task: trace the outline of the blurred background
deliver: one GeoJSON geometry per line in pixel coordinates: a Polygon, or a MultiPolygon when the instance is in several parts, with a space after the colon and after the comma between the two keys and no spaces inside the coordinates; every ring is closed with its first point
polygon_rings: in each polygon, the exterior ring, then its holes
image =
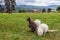
{"type": "Polygon", "coordinates": [[[60,0],[0,0],[0,13],[19,13],[26,12],[31,13],[31,12],[33,13],[38,12],[36,13],[45,12],[49,12],[47,13],[52,12],[60,12],[60,0]]]}

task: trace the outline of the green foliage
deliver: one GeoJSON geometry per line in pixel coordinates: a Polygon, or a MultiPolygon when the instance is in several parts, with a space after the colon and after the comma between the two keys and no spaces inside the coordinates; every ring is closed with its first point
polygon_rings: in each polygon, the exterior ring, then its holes
{"type": "Polygon", "coordinates": [[[57,10],[60,10],[60,6],[59,7],[58,5],[57,10]]]}
{"type": "Polygon", "coordinates": [[[60,12],[60,6],[58,6],[56,10],[59,12],[60,12]]]}
{"type": "Polygon", "coordinates": [[[49,29],[56,29],[60,30],[60,14],[58,13],[54,13],[50,14],[46,13],[40,14],[34,13],[36,14],[32,13],[34,14],[21,13],[13,14],[15,13],[11,14],[7,14],[3,13],[5,14],[0,14],[0,40],[60,40],[60,31],[51,33],[47,33],[47,34],[41,37],[38,37],[35,31],[35,33],[29,32],[30,29],[29,29],[27,20],[25,20],[29,17],[33,18],[32,19],[32,20],[39,19],[42,23],[46,23],[49,27],[49,29]]]}
{"type": "Polygon", "coordinates": [[[48,13],[52,11],[51,10],[53,9],[49,8],[47,10],[48,13]]]}
{"type": "Polygon", "coordinates": [[[21,10],[20,8],[19,13],[26,12],[26,10],[22,9],[21,10]]]}
{"type": "Polygon", "coordinates": [[[5,11],[4,10],[0,4],[0,11],[1,13],[5,11]]]}
{"type": "Polygon", "coordinates": [[[46,8],[45,10],[43,7],[42,12],[46,12],[46,8]]]}

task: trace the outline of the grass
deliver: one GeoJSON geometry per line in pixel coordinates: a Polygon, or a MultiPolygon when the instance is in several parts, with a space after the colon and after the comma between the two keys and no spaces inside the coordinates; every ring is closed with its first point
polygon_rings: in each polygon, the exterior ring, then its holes
{"type": "Polygon", "coordinates": [[[35,33],[29,32],[29,30],[28,23],[26,19],[29,17],[33,18],[32,19],[32,20],[39,19],[42,23],[46,23],[49,27],[49,29],[56,29],[60,30],[60,14],[59,13],[53,14],[55,13],[47,14],[48,13],[44,14],[46,13],[40,14],[35,14],[37,13],[33,14],[21,13],[20,14],[18,13],[16,14],[0,14],[0,40],[60,40],[60,31],[51,33],[47,33],[47,34],[41,37],[38,37],[36,33],[35,31],[35,33]]]}

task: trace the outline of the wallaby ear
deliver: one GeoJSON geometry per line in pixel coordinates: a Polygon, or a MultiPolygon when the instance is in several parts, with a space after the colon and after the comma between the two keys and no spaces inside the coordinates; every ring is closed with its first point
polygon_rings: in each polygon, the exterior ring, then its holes
{"type": "Polygon", "coordinates": [[[28,17],[27,21],[31,18],[29,17],[28,17]]]}
{"type": "Polygon", "coordinates": [[[29,19],[31,18],[29,17],[28,17],[29,19]]]}

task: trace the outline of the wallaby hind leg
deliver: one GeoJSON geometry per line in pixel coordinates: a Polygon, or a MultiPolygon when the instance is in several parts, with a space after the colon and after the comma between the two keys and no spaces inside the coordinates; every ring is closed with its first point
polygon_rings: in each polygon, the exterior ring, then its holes
{"type": "Polygon", "coordinates": [[[48,32],[44,32],[43,35],[46,35],[47,33],[48,32]]]}

